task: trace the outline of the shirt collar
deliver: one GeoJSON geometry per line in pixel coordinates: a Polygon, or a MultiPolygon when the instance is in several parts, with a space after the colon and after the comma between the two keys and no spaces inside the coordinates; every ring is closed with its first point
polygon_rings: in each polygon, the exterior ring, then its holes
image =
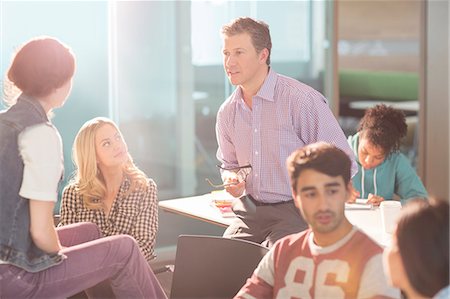
{"type": "Polygon", "coordinates": [[[124,174],[124,178],[121,185],[119,191],[120,189],[120,193],[124,193],[124,192],[128,191],[129,188],[131,184],[131,180],[129,178],[126,174],[124,174]]]}
{"type": "MultiPolygon", "coordinates": [[[[272,68],[269,68],[269,71],[261,87],[255,96],[260,98],[266,100],[273,102],[275,101],[274,97],[276,84],[278,75],[277,74],[272,68]]],[[[240,102],[244,103],[243,102],[242,90],[240,86],[238,86],[233,96],[232,101],[240,102]]]]}
{"type": "Polygon", "coordinates": [[[277,80],[277,73],[271,68],[269,68],[269,71],[263,84],[256,95],[256,96],[269,101],[273,102],[275,101],[274,96],[275,92],[275,88],[277,80]]]}
{"type": "Polygon", "coordinates": [[[339,240],[333,244],[332,244],[328,246],[324,247],[317,245],[314,241],[314,233],[311,229],[309,236],[308,237],[308,241],[311,251],[312,252],[316,254],[327,254],[332,252],[340,248],[350,240],[358,230],[358,228],[354,226],[352,226],[352,228],[349,233],[339,240]]]}

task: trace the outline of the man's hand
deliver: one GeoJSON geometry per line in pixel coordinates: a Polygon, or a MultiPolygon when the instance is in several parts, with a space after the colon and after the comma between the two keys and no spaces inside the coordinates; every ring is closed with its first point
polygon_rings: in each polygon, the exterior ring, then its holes
{"type": "Polygon", "coordinates": [[[245,181],[243,181],[239,182],[237,175],[235,172],[227,172],[224,176],[224,184],[226,184],[225,190],[234,197],[238,198],[239,197],[243,195],[245,188],[245,181]]]}
{"type": "Polygon", "coordinates": [[[374,195],[370,193],[369,192],[368,199],[367,203],[371,203],[374,206],[379,206],[382,201],[384,201],[384,198],[380,196],[374,195]]]}

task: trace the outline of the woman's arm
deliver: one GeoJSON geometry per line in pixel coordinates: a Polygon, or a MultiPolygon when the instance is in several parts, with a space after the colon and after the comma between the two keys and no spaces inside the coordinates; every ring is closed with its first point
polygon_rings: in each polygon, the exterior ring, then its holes
{"type": "Polygon", "coordinates": [[[140,209],[137,215],[135,224],[132,231],[132,235],[136,240],[147,261],[150,261],[153,257],[154,245],[158,228],[158,210],[157,187],[154,181],[150,179],[149,181],[149,185],[141,195],[140,202],[141,202],[140,209]]]}
{"type": "Polygon", "coordinates": [[[75,185],[68,185],[64,190],[62,196],[60,211],[60,221],[58,226],[62,226],[78,222],[77,219],[77,203],[79,195],[77,189],[75,185]]]}
{"type": "Polygon", "coordinates": [[[54,226],[53,219],[53,211],[55,202],[34,200],[30,199],[30,203],[29,207],[30,211],[30,231],[31,237],[37,247],[44,251],[48,253],[56,253],[63,248],[61,246],[54,226]]]}
{"type": "Polygon", "coordinates": [[[400,198],[403,204],[408,200],[414,198],[421,198],[425,199],[429,196],[421,180],[417,174],[415,169],[411,165],[408,159],[401,153],[399,159],[397,166],[396,173],[396,190],[394,191],[400,198]]]}
{"type": "Polygon", "coordinates": [[[30,225],[29,229],[31,237],[37,247],[48,253],[55,253],[62,249],[56,233],[53,220],[53,209],[58,198],[57,191],[58,183],[63,172],[62,153],[62,144],[60,136],[58,132],[54,126],[47,124],[42,124],[25,129],[19,136],[18,141],[18,148],[24,164],[22,184],[18,195],[29,200],[30,221],[30,225]]]}

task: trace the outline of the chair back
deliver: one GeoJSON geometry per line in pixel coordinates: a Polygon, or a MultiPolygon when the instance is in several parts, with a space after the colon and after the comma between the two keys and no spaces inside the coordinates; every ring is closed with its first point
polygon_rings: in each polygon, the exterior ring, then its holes
{"type": "Polygon", "coordinates": [[[232,298],[240,289],[245,284],[246,279],[250,277],[264,255],[268,252],[268,248],[256,243],[238,239],[231,239],[213,236],[180,235],[178,239],[174,270],[170,298],[232,298]]]}

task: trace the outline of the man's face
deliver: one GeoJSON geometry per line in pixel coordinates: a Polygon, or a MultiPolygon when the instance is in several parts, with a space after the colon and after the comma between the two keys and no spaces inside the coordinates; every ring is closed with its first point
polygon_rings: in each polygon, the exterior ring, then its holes
{"type": "Polygon", "coordinates": [[[346,186],[342,176],[332,177],[312,169],[306,169],[301,172],[297,182],[297,189],[293,193],[295,204],[300,210],[305,220],[310,226],[314,232],[323,235],[332,235],[343,227],[345,218],[344,213],[345,202],[349,199],[350,193],[350,184],[346,186]]]}
{"type": "Polygon", "coordinates": [[[223,55],[223,63],[225,71],[232,85],[240,85],[244,87],[251,87],[255,76],[261,72],[266,72],[267,68],[266,62],[268,53],[267,48],[258,53],[252,43],[250,35],[246,33],[229,36],[224,36],[223,55]]]}

